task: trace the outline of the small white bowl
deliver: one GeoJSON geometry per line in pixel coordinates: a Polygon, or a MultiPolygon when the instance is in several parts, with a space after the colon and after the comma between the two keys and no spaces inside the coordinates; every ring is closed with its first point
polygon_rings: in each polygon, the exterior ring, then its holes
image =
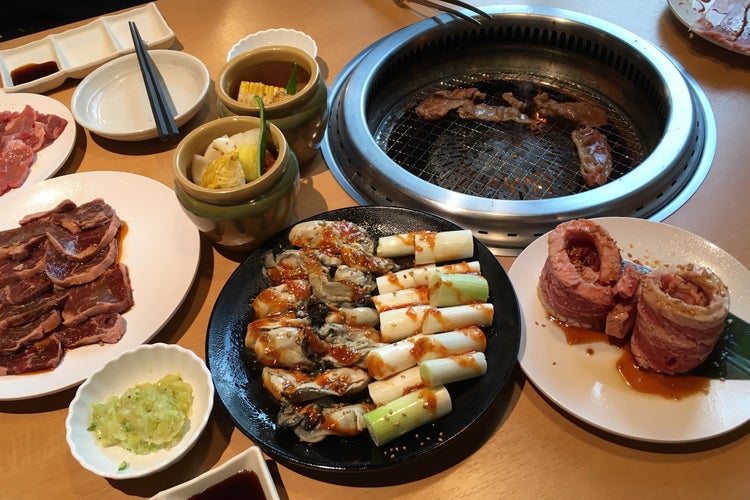
{"type": "MultiPolygon", "coordinates": [[[[132,53],[108,62],[92,72],[81,81],[74,92],[71,102],[71,110],[76,121],[92,133],[111,139],[125,141],[138,141],[156,138],[158,134],[136,55],[132,53]]],[[[199,111],[209,90],[210,76],[206,66],[197,58],[189,54],[173,50],[149,50],[150,55],[168,90],[176,112],[175,121],[178,126],[183,125],[199,111]]]]}
{"type": "Polygon", "coordinates": [[[101,476],[116,479],[127,479],[145,476],[164,469],[184,456],[194,445],[204,429],[210,416],[214,399],[214,388],[210,373],[203,361],[191,351],[174,344],[145,344],[128,351],[107,363],[87,379],[78,389],[70,405],[66,422],[66,439],[73,455],[83,467],[101,476]],[[100,403],[112,396],[120,396],[129,388],[139,383],[154,382],[171,373],[179,373],[185,381],[192,386],[194,400],[190,419],[189,430],[179,443],[172,448],[144,455],[135,454],[117,446],[103,447],[97,442],[93,433],[87,430],[90,423],[93,404],[100,403]],[[122,470],[118,470],[124,461],[129,465],[122,470]]]}
{"type": "Polygon", "coordinates": [[[317,57],[317,45],[313,38],[303,32],[292,29],[282,28],[260,31],[249,35],[235,43],[228,53],[227,60],[228,61],[239,55],[259,47],[275,45],[296,47],[306,52],[314,59],[317,57]]]}
{"type": "Polygon", "coordinates": [[[257,476],[267,500],[279,500],[279,495],[260,449],[254,445],[229,460],[220,466],[206,472],[191,480],[163,491],[154,496],[151,500],[181,500],[203,492],[208,488],[244,470],[252,470],[257,476]]]}

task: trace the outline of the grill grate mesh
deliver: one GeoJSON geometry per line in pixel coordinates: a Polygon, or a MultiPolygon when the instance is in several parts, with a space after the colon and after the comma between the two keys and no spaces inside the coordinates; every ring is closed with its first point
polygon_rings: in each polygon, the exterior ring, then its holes
{"type": "Polygon", "coordinates": [[[610,179],[620,177],[639,165],[647,153],[635,125],[628,120],[626,113],[608,100],[562,82],[551,82],[528,76],[521,79],[514,75],[479,73],[447,79],[422,89],[396,103],[384,117],[374,134],[375,141],[392,160],[414,175],[427,182],[455,192],[490,199],[515,200],[538,200],[575,194],[588,190],[579,173],[579,159],[570,135],[577,125],[562,118],[552,118],[539,130],[534,130],[528,125],[511,122],[494,123],[458,118],[454,111],[437,121],[425,121],[412,110],[417,103],[437,90],[472,86],[487,94],[485,102],[491,105],[509,105],[499,96],[510,90],[518,99],[530,103],[538,92],[544,91],[557,101],[580,101],[589,102],[606,109],[609,123],[599,128],[606,135],[612,151],[613,169],[610,179]]]}

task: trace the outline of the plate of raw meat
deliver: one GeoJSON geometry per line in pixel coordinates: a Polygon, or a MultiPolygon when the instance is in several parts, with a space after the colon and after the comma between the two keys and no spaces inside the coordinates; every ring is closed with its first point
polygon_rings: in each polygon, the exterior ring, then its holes
{"type": "Polygon", "coordinates": [[[0,196],[10,190],[36,184],[55,175],[68,159],[74,147],[76,135],[76,124],[72,115],[68,108],[58,101],[44,95],[23,93],[15,94],[6,94],[0,89],[0,166],[0,196]]]}
{"type": "MultiPolygon", "coordinates": [[[[42,271],[35,273],[47,276],[57,286],[35,297],[42,299],[63,297],[59,305],[52,308],[61,310],[62,321],[48,328],[40,339],[33,338],[14,349],[0,353],[0,401],[32,398],[54,393],[78,384],[114,357],[153,338],[178,309],[190,289],[197,270],[200,252],[200,239],[197,230],[181,209],[171,189],[157,181],[130,173],[102,171],[80,173],[56,177],[20,190],[14,190],[0,198],[0,249],[4,281],[8,281],[8,265],[25,258],[16,251],[20,246],[17,228],[31,226],[44,213],[54,210],[52,218],[62,214],[66,224],[55,222],[44,231],[28,253],[33,253],[42,245],[42,271]],[[61,278],[56,269],[70,268],[88,273],[96,263],[95,258],[76,261],[75,265],[59,265],[50,252],[59,250],[59,227],[71,228],[69,212],[62,212],[60,207],[73,203],[78,209],[98,207],[103,203],[112,208],[109,214],[98,210],[72,233],[92,235],[100,227],[89,221],[98,219],[115,220],[119,227],[113,242],[118,250],[115,259],[95,281],[57,285],[61,278]],[[66,322],[66,311],[75,313],[84,302],[93,303],[92,319],[100,316],[101,308],[118,301],[122,287],[131,288],[131,297],[116,321],[124,324],[118,338],[86,343],[67,344],[65,327],[89,324],[83,316],[66,322]],[[15,364],[19,351],[23,360],[38,361],[34,353],[42,349],[27,351],[53,335],[65,346],[56,366],[40,370],[37,363],[15,364]],[[126,277],[114,283],[109,276],[121,267],[126,277]],[[23,372],[30,364],[32,371],[23,372]],[[25,225],[18,225],[25,218],[25,225]]],[[[24,311],[37,310],[35,300],[19,302],[15,293],[6,293],[18,289],[11,282],[0,288],[0,335],[7,334],[0,346],[7,346],[8,333],[27,324],[17,320],[20,304],[24,311]]],[[[62,248],[70,250],[74,245],[65,243],[62,248]]],[[[91,248],[77,243],[76,248],[91,248]]],[[[108,254],[108,249],[95,254],[108,254]]],[[[21,283],[28,283],[23,275],[21,283]]]]}
{"type": "MultiPolygon", "coordinates": [[[[539,299],[550,295],[540,285],[548,255],[548,234],[536,240],[519,255],[509,273],[522,309],[524,327],[518,361],[531,382],[553,403],[585,423],[611,434],[645,442],[680,443],[700,441],[720,436],[738,428],[750,420],[750,376],[721,377],[709,374],[705,362],[699,369],[664,377],[688,378],[700,385],[700,389],[679,394],[639,389],[623,373],[625,355],[634,350],[626,336],[621,343],[603,335],[571,341],[571,328],[554,319],[539,299]]],[[[634,261],[647,275],[652,268],[680,269],[684,266],[703,266],[719,276],[729,291],[729,314],[744,319],[750,318],[750,271],[724,250],[694,234],[666,224],[635,218],[606,217],[590,220],[607,231],[619,249],[623,265],[634,261]]],[[[661,378],[665,385],[682,383],[676,379],[661,378]]]]}
{"type": "Polygon", "coordinates": [[[750,3],[740,0],[668,0],[669,7],[675,15],[689,30],[691,34],[697,35],[714,44],[737,53],[750,56],[750,3]]]}

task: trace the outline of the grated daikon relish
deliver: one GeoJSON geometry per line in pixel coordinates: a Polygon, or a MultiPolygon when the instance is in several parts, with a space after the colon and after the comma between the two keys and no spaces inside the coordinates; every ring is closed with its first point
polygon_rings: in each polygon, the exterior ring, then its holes
{"type": "Polygon", "coordinates": [[[189,427],[189,418],[192,412],[193,394],[192,387],[177,374],[168,374],[155,383],[142,383],[128,388],[121,397],[113,396],[102,403],[92,405],[92,419],[88,430],[94,433],[98,443],[104,447],[118,446],[137,454],[146,454],[173,447],[182,439],[189,427]]]}

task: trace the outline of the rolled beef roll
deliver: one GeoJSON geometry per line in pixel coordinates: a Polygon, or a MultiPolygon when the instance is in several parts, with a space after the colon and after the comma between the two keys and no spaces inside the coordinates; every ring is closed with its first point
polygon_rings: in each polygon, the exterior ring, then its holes
{"type": "Polygon", "coordinates": [[[668,374],[684,373],[700,365],[711,353],[722,333],[729,310],[729,296],[728,289],[718,276],[709,269],[698,265],[686,265],[675,269],[659,268],[649,273],[642,279],[638,294],[636,321],[631,339],[631,350],[638,365],[644,368],[668,374]]]}
{"type": "Polygon", "coordinates": [[[558,320],[572,326],[604,331],[608,312],[615,306],[615,292],[613,288],[622,275],[622,259],[616,243],[606,230],[594,222],[584,219],[578,219],[560,224],[548,236],[548,257],[543,267],[539,281],[539,297],[545,309],[558,320]]]}

